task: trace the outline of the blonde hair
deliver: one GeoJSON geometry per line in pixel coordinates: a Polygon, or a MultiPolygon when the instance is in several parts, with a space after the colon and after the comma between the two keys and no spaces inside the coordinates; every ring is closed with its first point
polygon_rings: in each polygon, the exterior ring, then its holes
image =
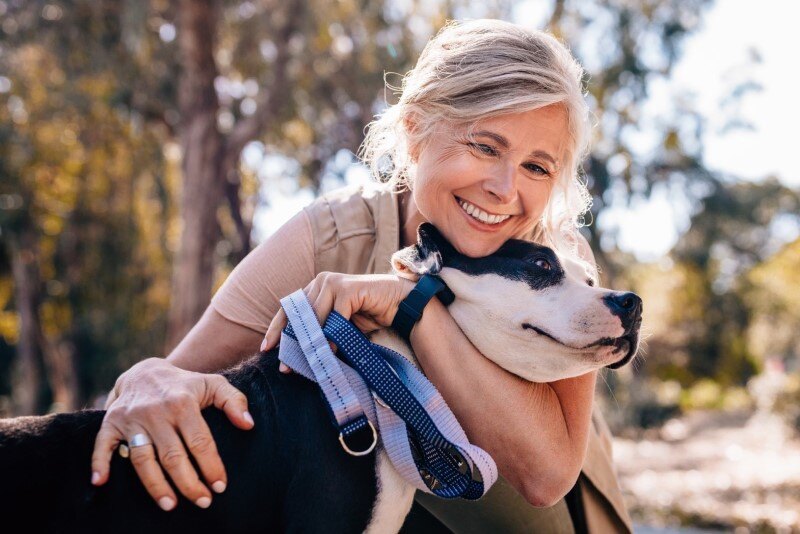
{"type": "Polygon", "coordinates": [[[481,19],[463,22],[450,21],[425,46],[414,68],[405,75],[399,88],[386,84],[389,89],[401,92],[399,101],[382,112],[369,125],[359,155],[379,180],[393,184],[400,190],[412,187],[410,146],[424,147],[439,124],[471,125],[483,118],[532,110],[560,102],[568,112],[569,145],[548,205],[529,239],[575,254],[577,245],[577,229],[584,224],[583,217],[591,205],[591,197],[579,175],[580,164],[587,151],[591,130],[590,115],[582,87],[583,69],[561,42],[546,32],[526,29],[518,25],[500,20],[481,19]],[[412,117],[423,118],[415,121],[413,131],[408,131],[405,122],[412,117]]]}

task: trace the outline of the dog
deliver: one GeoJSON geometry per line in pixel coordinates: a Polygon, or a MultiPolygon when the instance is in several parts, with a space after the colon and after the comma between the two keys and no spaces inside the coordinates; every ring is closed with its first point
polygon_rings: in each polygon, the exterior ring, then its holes
{"type": "MultiPolygon", "coordinates": [[[[400,529],[412,503],[414,491],[394,469],[383,451],[357,458],[342,451],[318,386],[303,378],[278,372],[277,348],[221,373],[247,396],[255,427],[245,432],[229,425],[221,411],[211,408],[202,410],[228,472],[229,485],[207,510],[196,507],[179,495],[179,505],[169,513],[161,510],[145,491],[129,461],[114,454],[109,482],[99,488],[91,485],[88,475],[93,444],[105,411],[93,410],[0,421],[0,470],[4,482],[0,491],[0,521],[33,532],[344,532],[394,532],[400,529]]],[[[417,244],[394,253],[391,264],[397,274],[414,280],[425,273],[440,275],[456,296],[448,311],[478,351],[505,369],[529,381],[546,382],[576,376],[602,367],[619,368],[637,354],[642,303],[638,296],[597,287],[592,267],[557,254],[552,249],[520,240],[509,240],[488,258],[470,258],[459,253],[431,224],[420,225],[417,244]]],[[[389,347],[415,362],[412,349],[390,329],[371,333],[371,341],[389,347]]]]}

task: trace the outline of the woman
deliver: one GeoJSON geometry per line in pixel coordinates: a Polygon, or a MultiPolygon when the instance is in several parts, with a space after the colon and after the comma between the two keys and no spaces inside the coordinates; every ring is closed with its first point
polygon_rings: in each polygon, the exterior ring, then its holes
{"type": "MultiPolygon", "coordinates": [[[[245,397],[217,375],[203,374],[229,366],[252,353],[264,334],[262,350],[276,346],[284,320],[277,299],[303,286],[321,320],[334,308],[365,330],[389,326],[399,303],[414,285],[388,273],[390,254],[414,242],[417,224],[430,220],[459,251],[475,258],[491,254],[510,237],[536,240],[594,263],[590,248],[577,232],[577,222],[588,207],[588,194],[576,174],[589,137],[588,112],[581,88],[582,69],[554,37],[493,19],[447,25],[424,49],[415,68],[404,79],[401,99],[372,123],[362,149],[363,158],[386,183],[373,188],[341,190],[312,203],[242,261],[216,295],[200,321],[165,361],[154,357],[137,364],[119,378],[107,403],[109,409],[98,437],[92,462],[92,482],[100,486],[108,479],[109,459],[118,443],[141,433],[150,444],[132,448],[129,456],[148,491],[165,511],[178,502],[162,468],[181,493],[201,507],[210,506],[213,492],[223,492],[228,480],[200,411],[212,404],[224,410],[236,427],[252,428],[245,397]],[[206,486],[190,463],[189,454],[196,460],[206,486]]],[[[597,431],[604,432],[602,419],[591,417],[596,373],[547,384],[531,384],[494,365],[473,347],[438,300],[433,299],[412,331],[411,342],[424,371],[441,392],[473,441],[493,454],[503,477],[485,499],[468,504],[419,497],[429,511],[454,531],[508,530],[550,532],[606,532],[631,530],[610,464],[610,452],[597,431]],[[579,480],[567,503],[562,499],[579,480]]]]}

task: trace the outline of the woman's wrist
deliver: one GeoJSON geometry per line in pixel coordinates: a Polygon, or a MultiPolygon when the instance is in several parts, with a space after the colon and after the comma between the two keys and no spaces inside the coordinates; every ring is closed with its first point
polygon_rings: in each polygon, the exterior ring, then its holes
{"type": "Polygon", "coordinates": [[[394,330],[410,344],[410,332],[422,316],[427,305],[435,297],[446,305],[450,304],[454,297],[452,292],[438,276],[422,275],[406,297],[401,300],[391,325],[394,330]]]}

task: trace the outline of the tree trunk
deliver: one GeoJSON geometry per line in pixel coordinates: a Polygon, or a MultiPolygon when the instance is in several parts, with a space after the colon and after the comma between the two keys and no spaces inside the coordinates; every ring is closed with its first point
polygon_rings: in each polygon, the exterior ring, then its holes
{"type": "Polygon", "coordinates": [[[76,346],[66,335],[65,338],[50,343],[43,336],[40,345],[43,351],[48,380],[52,393],[52,405],[51,410],[61,412],[78,410],[81,406],[82,400],[77,370],[77,362],[78,356],[76,346]]]}
{"type": "Polygon", "coordinates": [[[12,396],[13,414],[18,415],[31,415],[43,413],[47,408],[46,401],[47,393],[44,378],[45,374],[41,341],[41,327],[39,319],[40,281],[36,236],[31,229],[23,227],[18,234],[9,235],[10,252],[15,292],[16,308],[19,314],[20,332],[17,348],[17,356],[12,376],[12,396]]]}
{"type": "Polygon", "coordinates": [[[167,353],[174,348],[201,316],[209,301],[213,280],[214,252],[220,233],[216,216],[217,208],[223,195],[224,178],[222,171],[224,140],[217,127],[218,101],[214,86],[214,80],[218,73],[213,54],[217,19],[216,4],[213,0],[180,0],[178,14],[178,41],[182,68],[179,81],[179,104],[181,113],[180,136],[183,152],[182,167],[183,179],[180,212],[183,226],[179,246],[173,266],[172,297],[166,346],[167,353]]]}

